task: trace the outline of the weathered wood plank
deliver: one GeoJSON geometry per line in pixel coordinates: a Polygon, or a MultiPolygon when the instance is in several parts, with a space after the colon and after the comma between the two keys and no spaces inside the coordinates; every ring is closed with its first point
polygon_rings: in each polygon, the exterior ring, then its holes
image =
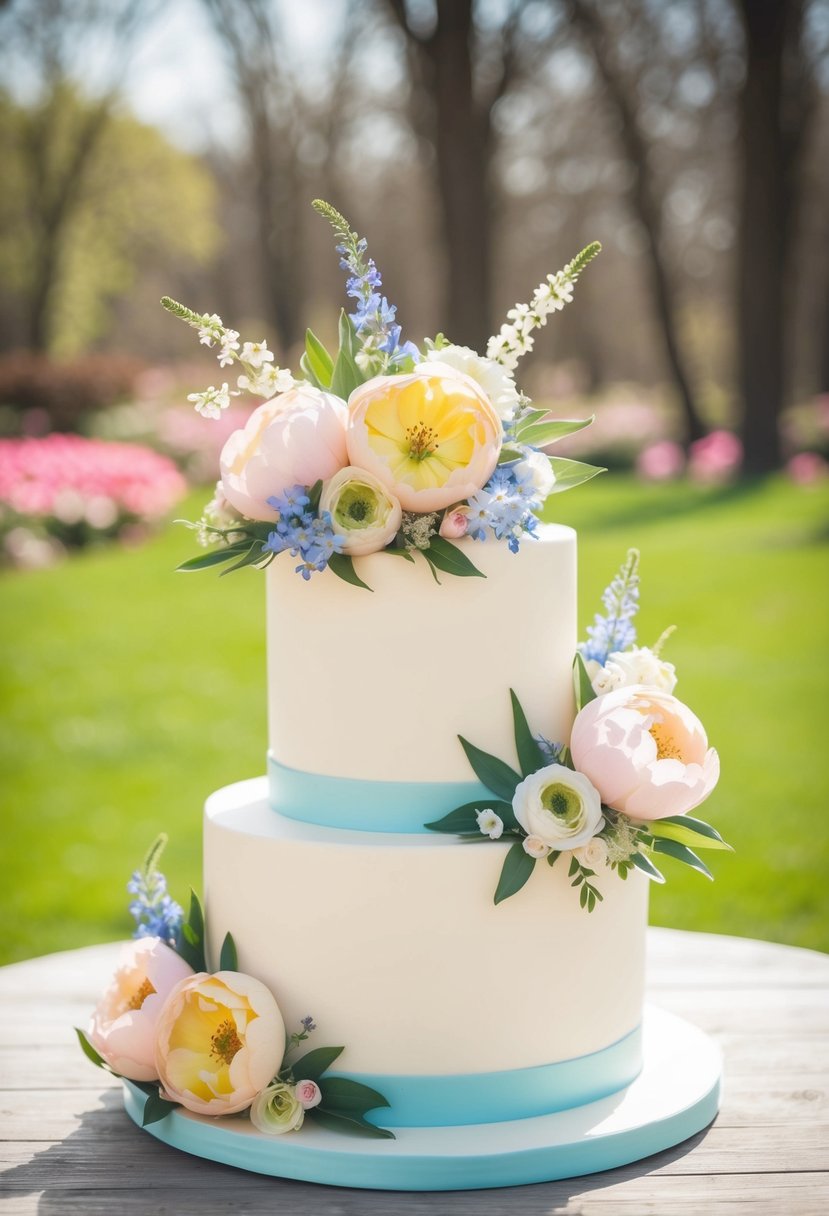
{"type": "MultiPolygon", "coordinates": [[[[741,1171],[758,1174],[789,1172],[829,1171],[829,1139],[826,1127],[813,1125],[756,1127],[748,1137],[742,1128],[722,1127],[716,1124],[685,1144],[651,1158],[651,1172],[694,1176],[735,1172],[735,1156],[738,1152],[741,1171]]],[[[125,1156],[129,1157],[130,1172],[140,1161],[153,1173],[155,1186],[159,1186],[170,1170],[174,1175],[180,1164],[180,1154],[166,1152],[155,1166],[159,1145],[133,1125],[125,1114],[111,1119],[111,1128],[106,1137],[99,1136],[91,1152],[88,1136],[71,1135],[60,1143],[36,1141],[0,1142],[0,1167],[14,1169],[35,1159],[52,1164],[59,1162],[80,1185],[87,1185],[91,1178],[108,1179],[114,1188],[131,1185],[124,1171],[125,1156]]],[[[71,1189],[73,1183],[64,1180],[63,1184],[71,1189]]]]}
{"type": "Polygon", "coordinates": [[[116,1205],[111,1192],[94,1188],[67,1190],[58,1185],[41,1192],[20,1193],[17,1187],[6,1193],[2,1210],[5,1216],[94,1216],[147,1216],[148,1211],[164,1216],[232,1216],[367,1216],[650,1216],[709,1216],[713,1212],[736,1216],[824,1216],[829,1204],[829,1189],[820,1174],[764,1175],[761,1189],[751,1175],[719,1176],[702,1182],[681,1177],[632,1177],[608,1185],[606,1179],[616,1174],[496,1191],[411,1194],[351,1191],[246,1175],[234,1192],[219,1193],[211,1183],[219,1167],[208,1165],[204,1177],[194,1172],[149,1201],[146,1191],[118,1191],[116,1205]]]}

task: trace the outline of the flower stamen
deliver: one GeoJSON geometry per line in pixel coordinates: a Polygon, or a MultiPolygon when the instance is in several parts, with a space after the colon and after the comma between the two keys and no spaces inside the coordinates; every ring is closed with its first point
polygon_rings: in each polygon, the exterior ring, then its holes
{"type": "Polygon", "coordinates": [[[138,1010],[143,1006],[144,1002],[148,997],[157,991],[148,978],[145,977],[140,987],[136,989],[126,1006],[126,1010],[131,1011],[138,1010]]]}
{"type": "Polygon", "coordinates": [[[420,462],[439,449],[435,430],[423,421],[406,429],[405,436],[409,451],[409,457],[413,460],[420,462]]]}
{"type": "Polygon", "coordinates": [[[243,1045],[234,1023],[227,1017],[219,1026],[211,1038],[211,1055],[229,1065],[243,1045]]]}

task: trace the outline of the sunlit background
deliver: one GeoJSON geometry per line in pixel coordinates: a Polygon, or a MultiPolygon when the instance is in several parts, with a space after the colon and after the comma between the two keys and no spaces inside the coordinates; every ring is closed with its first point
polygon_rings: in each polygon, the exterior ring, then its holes
{"type": "MultiPolygon", "coordinates": [[[[172,835],[164,863],[181,898],[200,879],[200,804],[213,787],[262,771],[265,743],[263,588],[255,570],[227,579],[171,574],[193,543],[172,517],[196,518],[215,478],[219,447],[251,406],[240,398],[219,423],[197,417],[185,396],[223,377],[209,351],[158,305],[163,294],[222,318],[249,339],[267,338],[281,365],[297,367],[307,325],[332,342],[345,287],[328,227],[309,207],[313,197],[329,198],[366,237],[407,339],[438,333],[481,350],[510,307],[594,238],[604,245],[566,310],[553,318],[518,371],[522,388],[561,417],[596,415],[596,423],[557,450],[608,466],[609,474],[554,501],[556,518],[579,528],[583,626],[631,543],[643,550],[642,642],[677,624],[668,655],[679,666],[679,694],[701,715],[722,755],[724,778],[708,809],[738,852],[716,857],[717,883],[676,870],[652,899],[655,922],[829,948],[827,789],[822,703],[826,672],[829,412],[829,0],[302,0],[13,0],[0,7],[0,630],[2,638],[3,958],[21,957],[126,934],[124,882],[159,829],[172,835]]],[[[324,684],[307,637],[309,677],[324,684]]]]}

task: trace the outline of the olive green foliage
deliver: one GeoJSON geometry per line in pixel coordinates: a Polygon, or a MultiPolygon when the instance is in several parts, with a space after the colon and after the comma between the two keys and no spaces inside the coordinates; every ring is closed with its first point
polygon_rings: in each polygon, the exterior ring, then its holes
{"type": "Polygon", "coordinates": [[[26,109],[0,91],[0,156],[4,180],[0,200],[0,277],[22,317],[29,308],[50,235],[57,232],[48,323],[50,352],[62,355],[78,353],[106,333],[112,303],[132,290],[137,275],[173,262],[204,264],[217,248],[219,233],[215,218],[216,189],[211,174],[198,160],[172,146],[159,131],[143,124],[118,109],[106,110],[88,155],[75,173],[79,146],[100,103],[85,99],[72,85],[59,84],[36,105],[26,109]]]}
{"type": "MultiPolygon", "coordinates": [[[[265,771],[265,655],[262,574],[251,569],[231,578],[174,574],[174,567],[193,552],[190,532],[172,528],[142,548],[81,554],[52,570],[4,575],[0,589],[0,688],[5,720],[0,737],[5,881],[0,887],[1,955],[8,960],[130,934],[125,883],[160,830],[170,833],[163,864],[172,891],[186,906],[191,885],[200,890],[201,804],[213,788],[265,771]]],[[[633,543],[641,550],[642,607],[637,620],[641,643],[651,643],[672,623],[679,626],[662,653],[679,668],[677,694],[701,717],[722,758],[723,779],[699,814],[716,825],[737,851],[705,854],[716,880],[713,884],[665,856],[666,886],[650,888],[653,923],[737,934],[829,949],[827,786],[824,701],[829,622],[825,609],[827,488],[794,488],[782,479],[724,489],[639,484],[610,474],[548,503],[557,520],[577,526],[580,540],[580,609],[581,630],[591,621],[602,591],[633,543]]],[[[516,602],[514,626],[505,621],[501,645],[520,644],[522,605],[516,602]]],[[[181,512],[197,516],[205,494],[201,491],[181,512]]],[[[309,679],[313,677],[313,636],[296,640],[309,648],[309,679]]]]}

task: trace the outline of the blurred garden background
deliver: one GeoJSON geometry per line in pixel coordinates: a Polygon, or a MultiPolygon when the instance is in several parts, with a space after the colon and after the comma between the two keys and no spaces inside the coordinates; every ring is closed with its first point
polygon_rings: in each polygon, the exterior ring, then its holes
{"type": "Polygon", "coordinates": [[[3,961],[128,935],[125,883],[159,830],[171,835],[163,866],[179,899],[200,884],[201,803],[213,788],[265,769],[264,590],[256,570],[226,578],[172,573],[193,551],[192,535],[171,520],[198,517],[213,488],[221,444],[256,402],[239,397],[216,423],[197,416],[186,396],[218,378],[213,355],[158,305],[166,294],[270,344],[279,364],[297,369],[306,327],[333,341],[345,289],[327,226],[309,207],[312,197],[329,198],[366,236],[407,339],[438,333],[481,350],[510,307],[594,238],[604,245],[564,312],[554,316],[519,369],[520,386],[559,417],[596,416],[596,424],[557,449],[609,467],[604,477],[548,502],[548,515],[580,530],[580,619],[585,627],[630,544],[642,549],[642,641],[676,624],[666,656],[679,667],[678,694],[701,716],[723,760],[723,778],[707,810],[738,852],[713,855],[714,885],[676,865],[652,898],[653,922],[829,949],[829,783],[823,694],[829,647],[829,0],[302,0],[11,0],[0,7],[0,648],[3,961]]]}

